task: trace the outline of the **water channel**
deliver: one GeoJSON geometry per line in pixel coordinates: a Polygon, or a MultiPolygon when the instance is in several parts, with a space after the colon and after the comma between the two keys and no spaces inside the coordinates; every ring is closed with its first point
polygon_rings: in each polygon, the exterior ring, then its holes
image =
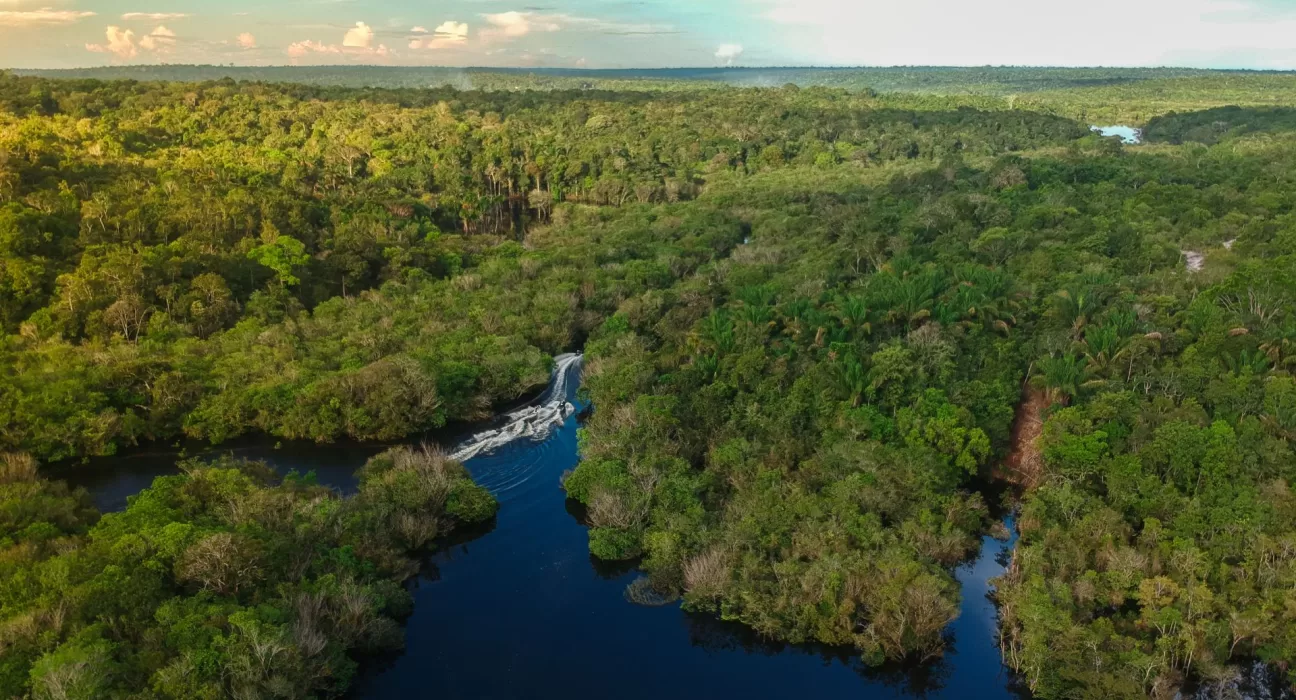
{"type": "MultiPolygon", "coordinates": [[[[475,453],[464,462],[475,478],[500,499],[499,516],[477,532],[464,532],[427,559],[422,574],[411,583],[416,608],[406,624],[407,648],[399,655],[367,662],[351,693],[358,698],[446,697],[451,698],[565,698],[575,694],[624,698],[797,697],[944,697],[1017,698],[997,647],[997,611],[988,596],[991,578],[1001,574],[1014,542],[984,537],[979,557],[955,570],[963,591],[961,614],[948,631],[948,646],[943,658],[931,663],[868,668],[850,648],[784,644],[761,638],[746,627],[669,606],[645,607],[626,602],[624,588],[639,575],[633,564],[607,564],[590,559],[580,505],[566,499],[559,482],[563,473],[577,464],[577,432],[582,406],[578,397],[580,362],[560,364],[566,374],[532,405],[562,407],[560,411],[514,410],[531,421],[525,430],[510,428],[507,419],[490,427],[493,434],[517,430],[520,438],[475,453]]],[[[354,471],[385,446],[250,442],[214,449],[189,449],[191,455],[223,453],[267,461],[281,471],[314,471],[320,482],[350,493],[355,487],[354,471]]],[[[175,472],[175,450],[136,451],[57,474],[89,489],[103,510],[121,510],[130,495],[148,486],[154,477],[175,472]]],[[[463,446],[482,442],[479,436],[451,443],[463,446]]]]}

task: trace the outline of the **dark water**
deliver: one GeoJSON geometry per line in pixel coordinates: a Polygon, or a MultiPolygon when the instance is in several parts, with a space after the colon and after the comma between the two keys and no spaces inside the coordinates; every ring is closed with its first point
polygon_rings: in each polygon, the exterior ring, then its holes
{"type": "Polygon", "coordinates": [[[125,509],[129,497],[149,487],[155,478],[180,473],[175,462],[184,457],[212,458],[228,454],[249,459],[264,460],[281,473],[293,471],[303,474],[313,472],[319,482],[333,487],[345,494],[354,493],[358,486],[356,471],[372,456],[384,450],[388,446],[373,444],[341,444],[323,445],[311,442],[290,442],[277,449],[262,440],[224,445],[218,448],[195,446],[178,455],[177,451],[162,448],[130,451],[120,456],[93,458],[85,464],[56,465],[47,476],[68,481],[70,485],[87,488],[100,511],[113,512],[125,509]]]}
{"type": "MultiPolygon", "coordinates": [[[[407,648],[401,655],[368,663],[354,685],[354,698],[551,698],[590,697],[647,698],[1015,698],[996,641],[996,609],[986,597],[989,579],[1003,572],[1002,558],[1013,544],[984,537],[980,558],[956,571],[963,588],[962,614],[950,629],[945,658],[930,664],[869,669],[850,649],[781,644],[762,639],[743,626],[684,612],[675,604],[663,607],[639,607],[624,600],[624,588],[639,575],[632,566],[599,564],[590,558],[579,506],[566,500],[559,477],[577,463],[576,415],[543,442],[514,442],[494,454],[472,458],[466,464],[477,480],[497,494],[502,508],[488,531],[462,534],[464,540],[433,555],[412,589],[416,604],[406,630],[407,648]]],[[[232,449],[235,455],[267,460],[281,470],[315,471],[320,481],[347,491],[355,488],[354,471],[382,446],[323,446],[291,444],[277,450],[253,445],[232,449]]],[[[124,508],[126,497],[147,486],[154,475],[174,473],[175,453],[158,452],[114,459],[71,473],[107,510],[124,508]]]]}
{"type": "Polygon", "coordinates": [[[995,639],[996,611],[986,596],[987,579],[1004,571],[996,556],[1012,545],[986,538],[980,560],[957,571],[966,591],[962,615],[952,627],[952,652],[938,663],[911,668],[867,669],[849,649],[785,645],[761,640],[745,627],[683,612],[678,606],[642,607],[625,602],[623,589],[638,576],[633,567],[598,564],[590,559],[578,504],[567,502],[558,481],[578,461],[575,416],[543,443],[513,443],[497,453],[466,462],[475,479],[496,493],[502,505],[492,531],[436,554],[414,587],[415,611],[407,625],[407,649],[399,658],[369,668],[356,683],[354,696],[366,698],[431,697],[458,698],[568,698],[573,695],[626,698],[912,697],[1011,698],[995,639]]]}

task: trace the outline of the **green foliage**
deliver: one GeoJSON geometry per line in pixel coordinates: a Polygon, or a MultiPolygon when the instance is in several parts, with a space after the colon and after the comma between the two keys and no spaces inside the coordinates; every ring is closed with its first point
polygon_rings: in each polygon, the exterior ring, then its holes
{"type": "MultiPolygon", "coordinates": [[[[55,460],[109,452],[140,440],[187,436],[218,442],[251,431],[286,438],[387,440],[487,414],[546,382],[553,354],[586,347],[586,390],[597,408],[581,436],[582,460],[563,485],[585,507],[592,554],[605,559],[641,558],[652,589],[781,639],[855,646],[867,662],[936,655],[960,601],[951,569],[974,549],[988,512],[976,488],[1002,454],[1039,471],[1022,501],[1020,550],[999,589],[1006,659],[1039,698],[1170,696],[1188,680],[1217,681],[1249,656],[1296,668],[1293,469],[1296,432],[1296,144],[1290,128],[1292,76],[1167,70],[895,69],[770,72],[818,88],[740,89],[720,84],[750,74],[706,71],[606,74],[469,72],[489,91],[336,88],[248,83],[108,83],[0,76],[0,448],[55,460]],[[1127,147],[1087,130],[1095,119],[1146,125],[1150,145],[1127,147]],[[1022,394],[1029,414],[1010,430],[1022,394]]],[[[361,654],[398,646],[411,557],[460,523],[489,520],[496,501],[435,450],[394,449],[370,461],[352,498],[229,459],[159,479],[122,513],[97,517],[86,495],[38,478],[30,458],[5,457],[0,486],[0,694],[37,697],[341,695],[361,654]]],[[[422,70],[333,67],[297,73],[315,84],[427,81],[422,70]]],[[[223,67],[112,68],[141,77],[221,78],[223,67]]]]}
{"type": "MultiPolygon", "coordinates": [[[[470,481],[462,467],[432,449],[395,448],[374,458],[363,470],[359,493],[349,498],[296,479],[277,484],[268,466],[226,458],[210,463],[184,462],[182,475],[157,479],[151,488],[133,497],[125,512],[105,516],[96,523],[92,508],[77,521],[59,517],[68,510],[47,506],[51,518],[40,540],[27,535],[34,528],[7,523],[2,534],[4,584],[0,586],[0,639],[6,650],[0,669],[0,692],[6,695],[57,698],[108,698],[146,688],[159,697],[196,698],[342,695],[351,681],[358,655],[399,648],[403,638],[395,619],[409,613],[409,596],[399,583],[418,570],[414,555],[459,524],[487,519],[495,513],[496,500],[470,481]]],[[[84,497],[37,478],[22,482],[72,503],[84,497]]],[[[0,510],[11,513],[28,494],[13,491],[11,482],[0,493],[0,510]]]]}
{"type": "MultiPolygon", "coordinates": [[[[283,287],[300,285],[301,280],[292,273],[310,261],[303,243],[291,237],[275,234],[265,243],[248,251],[248,258],[274,271],[278,282],[283,287]]],[[[263,239],[268,238],[263,231],[263,239]]]]}
{"type": "Polygon", "coordinates": [[[1261,132],[1290,132],[1296,130],[1296,110],[1289,107],[1273,107],[1245,108],[1234,105],[1220,108],[1181,113],[1172,112],[1150,120],[1144,132],[1145,137],[1150,141],[1175,143],[1194,142],[1211,145],[1232,137],[1261,132]]]}
{"type": "MultiPolygon", "coordinates": [[[[437,86],[507,92],[563,91],[586,95],[593,91],[672,93],[722,90],[730,86],[785,86],[761,90],[767,95],[797,94],[786,87],[843,89],[868,97],[906,98],[904,103],[926,110],[966,107],[1031,110],[1108,123],[1138,123],[1169,111],[1203,110],[1231,105],[1291,106],[1296,100],[1296,84],[1290,72],[1209,70],[1174,68],[931,67],[923,66],[859,68],[704,68],[581,70],[555,68],[514,69],[356,66],[278,67],[189,66],[165,64],[54,70],[22,70],[15,73],[48,77],[111,80],[204,82],[209,81],[289,82],[318,86],[361,88],[368,99],[417,100],[431,92],[422,89],[437,86]]],[[[79,106],[93,100],[67,99],[54,83],[45,82],[13,95],[10,103],[37,114],[55,114],[67,101],[79,106]]],[[[608,114],[592,114],[585,123],[600,129],[610,124],[608,114]]],[[[99,91],[94,97],[109,101],[115,96],[99,91]]],[[[337,90],[315,92],[335,95],[337,90]]]]}
{"type": "Polygon", "coordinates": [[[778,638],[852,644],[874,660],[938,653],[941,629],[958,602],[946,568],[967,554],[985,513],[970,484],[1008,444],[1010,418],[1024,379],[1051,404],[1038,445],[1042,485],[1024,496],[1020,563],[1002,586],[1008,661],[1045,698],[1109,692],[1124,698],[1179,687],[1187,678],[1215,679],[1248,655],[1288,663],[1292,634],[1273,614],[1288,603],[1267,581],[1285,581],[1288,573],[1255,569],[1270,547],[1291,537],[1290,367],[1284,360],[1292,258],[1268,217],[1286,217],[1296,203],[1262,172],[1290,182],[1289,141],[1244,150],[1137,155],[1099,150],[914,172],[895,170],[876,187],[805,170],[799,182],[776,171],[715,186],[701,202],[744,207],[752,239],[713,274],[679,282],[679,295],[641,299],[625,308],[653,307],[655,314],[629,314],[589,345],[588,390],[598,409],[582,436],[583,461],[566,481],[568,493],[589,507],[591,553],[603,558],[641,557],[657,589],[681,591],[686,605],[741,621],[778,638]],[[1164,247],[1207,247],[1207,268],[1193,273],[1164,247]],[[960,249],[992,228],[1012,245],[960,249]],[[1249,209],[1254,245],[1236,231],[1239,208],[1249,209]],[[1139,593],[1160,575],[1175,594],[1139,593]],[[1238,193],[1228,205],[1210,202],[1204,191],[1238,193]],[[1192,188],[1165,186],[1168,172],[1197,184],[1192,188]],[[845,231],[891,231],[881,241],[845,231]]]}

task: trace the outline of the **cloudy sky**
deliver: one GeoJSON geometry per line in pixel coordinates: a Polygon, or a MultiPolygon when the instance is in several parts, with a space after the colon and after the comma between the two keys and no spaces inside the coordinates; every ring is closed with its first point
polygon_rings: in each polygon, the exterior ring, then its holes
{"type": "Polygon", "coordinates": [[[1296,0],[1086,0],[1080,3],[1057,0],[528,0],[533,6],[509,0],[0,0],[0,67],[67,67],[133,63],[354,64],[481,66],[634,67],[734,65],[1161,65],[1250,68],[1296,68],[1296,0]]]}

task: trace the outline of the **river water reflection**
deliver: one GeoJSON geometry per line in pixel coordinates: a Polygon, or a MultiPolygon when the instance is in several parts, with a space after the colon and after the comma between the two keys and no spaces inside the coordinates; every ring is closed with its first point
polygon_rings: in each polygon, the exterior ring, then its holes
{"type": "Polygon", "coordinates": [[[935,664],[869,670],[850,649],[780,644],[763,640],[743,626],[684,612],[678,606],[642,607],[627,603],[622,592],[638,575],[633,566],[604,565],[590,559],[580,505],[565,500],[559,484],[563,472],[577,465],[577,418],[573,416],[543,443],[515,442],[497,453],[468,460],[467,467],[502,503],[492,530],[434,555],[414,587],[415,611],[407,625],[407,649],[401,656],[369,667],[355,685],[355,697],[566,698],[573,695],[626,698],[709,698],[948,697],[1009,698],[1008,679],[996,646],[994,605],[985,598],[987,579],[1004,571],[996,557],[1010,545],[987,538],[980,560],[958,570],[966,590],[962,616],[952,627],[952,652],[935,664]]]}
{"type": "MultiPolygon", "coordinates": [[[[501,500],[499,515],[487,528],[459,534],[459,539],[429,558],[423,572],[412,584],[416,607],[406,626],[407,649],[397,656],[366,662],[351,694],[358,698],[567,698],[573,695],[626,698],[898,698],[902,697],[1011,698],[1010,677],[1002,665],[996,640],[996,610],[987,597],[989,579],[1000,574],[1011,543],[984,537],[981,557],[956,571],[964,593],[961,616],[949,629],[950,641],[944,659],[928,664],[869,669],[851,649],[783,644],[762,639],[745,627],[682,611],[677,604],[645,608],[626,602],[623,589],[639,575],[633,565],[607,565],[590,559],[580,505],[565,499],[559,478],[576,464],[578,418],[575,414],[541,443],[522,440],[466,461],[467,468],[501,500]]],[[[347,492],[355,489],[354,471],[383,446],[322,446],[293,444],[275,448],[253,444],[210,451],[266,460],[280,470],[315,471],[319,480],[347,492]]],[[[159,474],[174,473],[174,452],[137,453],[69,472],[76,484],[90,488],[102,508],[115,511],[159,474]]],[[[568,384],[569,397],[575,401],[576,383],[568,384]]]]}

